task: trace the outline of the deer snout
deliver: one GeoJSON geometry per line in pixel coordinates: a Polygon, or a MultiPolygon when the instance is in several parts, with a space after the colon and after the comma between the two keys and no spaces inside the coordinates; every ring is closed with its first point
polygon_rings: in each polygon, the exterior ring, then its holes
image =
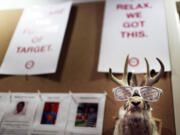
{"type": "Polygon", "coordinates": [[[132,101],[131,104],[132,104],[136,107],[142,102],[136,102],[132,101]]]}

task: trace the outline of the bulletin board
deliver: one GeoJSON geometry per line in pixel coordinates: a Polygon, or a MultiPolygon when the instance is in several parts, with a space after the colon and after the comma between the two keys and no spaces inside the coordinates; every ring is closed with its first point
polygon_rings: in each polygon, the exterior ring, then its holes
{"type": "MultiPolygon", "coordinates": [[[[111,89],[117,87],[117,86],[109,77],[107,73],[98,73],[97,70],[98,61],[100,46],[103,21],[104,8],[105,2],[93,2],[89,3],[74,4],[72,8],[70,17],[60,57],[57,72],[53,74],[44,75],[28,76],[22,76],[0,75],[0,92],[7,92],[10,90],[13,92],[37,92],[38,89],[42,92],[58,92],[58,93],[71,91],[75,93],[79,92],[92,93],[102,93],[107,92],[107,98],[106,102],[103,130],[103,135],[109,135],[113,134],[114,122],[115,122],[113,118],[117,116],[118,110],[123,103],[114,101],[114,97],[111,89]]],[[[171,73],[167,71],[160,81],[153,86],[163,89],[163,94],[158,102],[151,104],[153,110],[152,112],[154,117],[162,120],[162,135],[175,135],[175,124],[174,115],[173,100],[171,82],[171,73]]],[[[1,64],[9,43],[23,10],[10,10],[6,11],[0,11],[0,64],[1,64]]],[[[143,78],[144,74],[138,74],[137,76],[139,81],[143,78]]],[[[120,74],[115,75],[120,78],[123,76],[120,74]]]]}

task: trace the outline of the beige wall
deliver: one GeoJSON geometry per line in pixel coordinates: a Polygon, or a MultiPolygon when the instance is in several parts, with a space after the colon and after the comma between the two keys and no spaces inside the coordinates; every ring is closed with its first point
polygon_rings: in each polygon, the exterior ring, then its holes
{"type": "MultiPolygon", "coordinates": [[[[167,17],[167,24],[169,39],[169,46],[171,59],[172,69],[172,84],[174,100],[174,106],[176,125],[176,134],[179,135],[180,135],[180,106],[179,108],[180,102],[180,64],[179,60],[180,56],[180,26],[179,17],[177,12],[176,5],[177,0],[165,0],[166,13],[167,17]]],[[[20,8],[27,7],[34,4],[39,4],[43,2],[44,3],[49,3],[49,0],[38,0],[40,1],[34,0],[29,1],[19,0],[7,0],[5,1],[1,1],[0,6],[0,11],[1,9],[14,8],[20,8]]],[[[54,3],[58,3],[62,1],[69,1],[67,0],[50,0],[52,4],[54,3]]],[[[74,0],[74,1],[78,2],[78,1],[82,2],[83,0],[74,0]]],[[[84,0],[85,1],[96,1],[94,0],[84,0]]],[[[97,0],[99,1],[101,0],[97,0]]]]}

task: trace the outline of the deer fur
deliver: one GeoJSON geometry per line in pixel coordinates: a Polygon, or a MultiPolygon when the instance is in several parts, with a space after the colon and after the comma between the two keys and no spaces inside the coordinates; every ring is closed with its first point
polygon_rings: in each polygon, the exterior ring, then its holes
{"type": "MultiPolygon", "coordinates": [[[[152,109],[147,101],[144,100],[136,90],[135,90],[132,97],[130,97],[124,105],[119,109],[118,118],[117,118],[113,135],[159,135],[155,122],[152,117],[151,110],[152,112],[152,109]],[[138,106],[133,105],[133,103],[139,103],[138,106]]],[[[151,86],[158,81],[163,74],[164,72],[164,66],[160,60],[158,59],[157,59],[160,64],[161,68],[160,72],[155,76],[153,77],[151,77],[149,70],[149,65],[147,60],[145,59],[147,67],[147,73],[143,81],[143,85],[146,86],[151,86]]],[[[134,86],[133,80],[132,78],[130,84],[129,84],[127,79],[128,79],[127,75],[128,75],[127,69],[128,61],[128,56],[125,63],[124,73],[122,79],[122,80],[117,79],[112,73],[111,69],[109,70],[111,79],[119,85],[122,86],[134,86]]]]}

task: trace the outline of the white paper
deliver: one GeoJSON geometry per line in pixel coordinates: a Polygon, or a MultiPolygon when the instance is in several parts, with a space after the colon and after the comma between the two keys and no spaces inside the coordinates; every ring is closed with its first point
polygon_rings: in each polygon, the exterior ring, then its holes
{"type": "Polygon", "coordinates": [[[36,113],[35,121],[32,126],[31,135],[64,135],[65,129],[67,123],[69,108],[70,103],[71,99],[69,94],[41,94],[42,98],[42,100],[40,104],[38,106],[37,115],[36,113]],[[50,110],[47,110],[47,106],[48,108],[50,110]]]}
{"type": "Polygon", "coordinates": [[[37,95],[38,94],[31,94],[17,93],[13,93],[12,95],[11,102],[7,108],[6,112],[3,116],[3,118],[1,122],[0,133],[2,135],[28,135],[30,126],[31,126],[32,122],[34,119],[34,115],[36,108],[37,103],[38,105],[39,99],[37,95]]]}
{"type": "Polygon", "coordinates": [[[14,34],[10,43],[2,64],[0,71],[1,74],[39,74],[52,73],[56,72],[57,65],[60,52],[62,45],[69,16],[72,2],[66,2],[68,3],[54,5],[44,6],[38,6],[30,8],[25,9],[18,24],[14,34]]]}
{"type": "Polygon", "coordinates": [[[65,135],[102,135],[103,122],[104,116],[104,111],[106,96],[105,94],[73,94],[71,95],[72,99],[69,113],[68,123],[65,135]],[[93,107],[94,109],[90,111],[93,107]]]}
{"type": "Polygon", "coordinates": [[[10,94],[6,93],[0,93],[0,110],[1,108],[0,115],[0,127],[1,125],[2,120],[3,121],[4,114],[5,114],[8,107],[10,103],[10,94]]]}
{"type": "Polygon", "coordinates": [[[168,45],[168,40],[165,15],[164,2],[163,0],[119,0],[107,0],[106,2],[105,11],[104,22],[102,36],[100,54],[99,59],[98,72],[108,72],[109,68],[112,68],[112,72],[123,73],[124,63],[127,55],[130,54],[129,67],[129,71],[137,73],[146,73],[146,66],[144,58],[145,56],[148,60],[151,68],[153,68],[157,71],[159,71],[160,67],[158,63],[155,58],[157,57],[162,60],[165,66],[165,71],[171,71],[170,64],[168,45]]]}

